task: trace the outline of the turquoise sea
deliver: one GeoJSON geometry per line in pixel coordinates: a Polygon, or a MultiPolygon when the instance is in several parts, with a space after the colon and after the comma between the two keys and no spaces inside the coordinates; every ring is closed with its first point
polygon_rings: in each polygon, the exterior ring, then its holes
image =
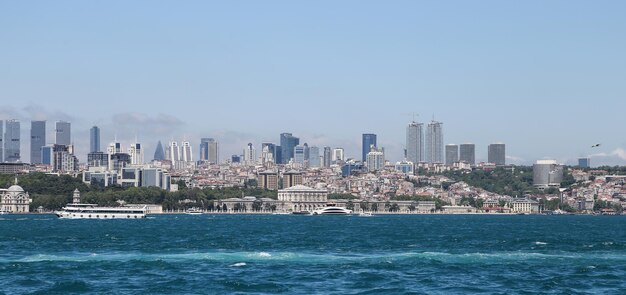
{"type": "Polygon", "coordinates": [[[372,217],[340,216],[240,215],[156,215],[140,220],[60,220],[51,215],[5,215],[0,217],[0,293],[7,294],[234,294],[254,293],[317,294],[462,294],[475,293],[498,294],[626,294],[626,216],[520,216],[456,215],[376,216],[372,217]]]}

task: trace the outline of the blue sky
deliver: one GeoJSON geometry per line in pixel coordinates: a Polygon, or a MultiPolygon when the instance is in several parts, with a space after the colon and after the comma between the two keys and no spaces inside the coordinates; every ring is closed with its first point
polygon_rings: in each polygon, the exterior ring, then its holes
{"type": "Polygon", "coordinates": [[[511,162],[525,164],[547,157],[570,163],[580,156],[594,155],[593,163],[626,164],[625,108],[626,104],[626,1],[218,1],[0,1],[0,119],[17,118],[23,121],[22,155],[27,159],[29,119],[47,119],[50,131],[56,119],[72,120],[74,140],[80,153],[88,148],[88,129],[93,123],[102,126],[103,142],[110,142],[116,133],[121,142],[131,143],[136,134],[152,154],[156,140],[189,139],[197,146],[200,137],[215,137],[222,143],[221,158],[241,151],[246,143],[277,142],[281,132],[292,132],[310,145],[345,147],[349,156],[360,158],[360,133],[376,133],[390,160],[401,160],[406,126],[415,112],[420,122],[429,121],[433,116],[444,123],[445,143],[477,143],[477,160],[486,160],[486,144],[505,141],[511,162]],[[603,143],[599,149],[589,149],[592,143],[603,143]]]}

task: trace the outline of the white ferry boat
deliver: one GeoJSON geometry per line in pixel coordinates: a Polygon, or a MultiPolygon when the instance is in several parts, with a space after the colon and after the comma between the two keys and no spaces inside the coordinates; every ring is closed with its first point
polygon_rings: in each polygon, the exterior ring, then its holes
{"type": "Polygon", "coordinates": [[[352,210],[347,209],[343,207],[339,207],[335,205],[337,204],[332,203],[328,203],[325,208],[318,209],[313,211],[313,215],[347,215],[352,214],[352,210]]]}
{"type": "Polygon", "coordinates": [[[145,218],[147,209],[146,206],[140,207],[101,207],[96,204],[71,203],[62,208],[62,210],[54,212],[59,218],[68,219],[132,219],[145,218]]]}
{"type": "Polygon", "coordinates": [[[146,217],[147,206],[135,207],[124,206],[116,207],[101,207],[96,204],[88,204],[80,203],[80,192],[76,189],[73,196],[73,203],[69,203],[59,211],[55,211],[55,213],[59,218],[68,219],[137,219],[146,217]]]}

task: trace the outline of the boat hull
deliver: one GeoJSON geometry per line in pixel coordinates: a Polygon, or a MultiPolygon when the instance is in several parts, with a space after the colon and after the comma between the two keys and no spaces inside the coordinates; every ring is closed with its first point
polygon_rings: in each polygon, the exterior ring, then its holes
{"type": "Polygon", "coordinates": [[[54,213],[61,219],[138,219],[145,218],[147,214],[141,213],[87,213],[75,212],[59,211],[54,213]]]}

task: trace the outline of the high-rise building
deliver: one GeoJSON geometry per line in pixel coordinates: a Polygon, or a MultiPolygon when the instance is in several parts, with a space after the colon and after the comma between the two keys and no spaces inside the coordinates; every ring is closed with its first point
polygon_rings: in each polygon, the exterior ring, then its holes
{"type": "Polygon", "coordinates": [[[78,159],[74,156],[73,151],[73,146],[69,145],[57,145],[56,143],[53,147],[52,163],[51,166],[53,172],[73,172],[78,171],[79,165],[78,159]]]}
{"type": "Polygon", "coordinates": [[[58,145],[64,145],[68,146],[71,145],[71,123],[63,121],[57,121],[56,123],[55,134],[55,143],[58,145]]]}
{"type": "Polygon", "coordinates": [[[383,169],[385,163],[384,152],[382,149],[378,149],[373,147],[369,153],[368,152],[366,162],[368,171],[377,171],[383,169]]]}
{"type": "Polygon", "coordinates": [[[292,170],[283,173],[283,188],[287,188],[292,187],[298,185],[302,185],[303,183],[303,178],[302,173],[294,170],[292,170]]]}
{"type": "Polygon", "coordinates": [[[323,152],[323,167],[327,167],[326,168],[330,167],[333,161],[332,160],[332,155],[331,148],[327,146],[325,146],[323,152]]]}
{"type": "Polygon", "coordinates": [[[459,161],[467,163],[471,165],[475,165],[475,145],[471,143],[460,144],[460,152],[459,161]]]}
{"type": "Polygon", "coordinates": [[[345,160],[345,156],[344,149],[342,148],[335,148],[334,150],[333,148],[332,161],[335,162],[344,162],[345,160]]]}
{"type": "Polygon", "coordinates": [[[153,159],[156,161],[162,161],[166,159],[165,154],[161,141],[159,140],[156,147],[153,159]]]}
{"type": "Polygon", "coordinates": [[[424,161],[424,143],[423,124],[412,121],[407,127],[406,134],[406,156],[407,160],[413,163],[418,163],[424,161]]]}
{"type": "Polygon", "coordinates": [[[446,156],[445,161],[446,166],[450,166],[457,162],[459,162],[459,146],[455,144],[449,144],[445,146],[445,154],[446,156]]]}
{"type": "Polygon", "coordinates": [[[277,162],[276,153],[277,148],[275,144],[271,143],[262,143],[262,147],[261,162],[263,165],[270,164],[274,164],[277,162]]]}
{"type": "Polygon", "coordinates": [[[251,166],[256,165],[256,152],[253,144],[249,142],[243,152],[244,157],[243,158],[245,164],[251,166]]]}
{"type": "Polygon", "coordinates": [[[120,142],[115,141],[110,143],[107,149],[107,152],[109,155],[117,153],[122,153],[122,149],[121,144],[120,142]]]}
{"type": "Polygon", "coordinates": [[[173,141],[169,142],[168,147],[166,153],[166,159],[172,162],[172,163],[176,162],[181,161],[181,156],[180,147],[179,147],[177,142],[176,141],[173,141]]]}
{"type": "Polygon", "coordinates": [[[294,136],[290,133],[282,133],[280,136],[280,141],[281,153],[280,158],[278,163],[283,164],[287,164],[294,156],[294,150],[295,146],[299,145],[299,138],[294,136]]]}
{"type": "Polygon", "coordinates": [[[315,146],[311,146],[308,150],[309,150],[309,167],[319,167],[321,166],[320,157],[319,147],[315,146]]]}
{"type": "Polygon", "coordinates": [[[200,149],[200,161],[203,161],[208,162],[212,164],[217,164],[217,142],[215,139],[211,138],[201,138],[200,149]]]}
{"type": "Polygon", "coordinates": [[[3,129],[4,125],[3,120],[0,120],[0,163],[4,162],[4,145],[3,138],[4,134],[3,129]]]}
{"type": "Polygon", "coordinates": [[[306,147],[304,146],[299,145],[295,147],[294,148],[294,158],[293,156],[294,161],[293,162],[297,164],[304,165],[305,163],[305,157],[306,151],[305,153],[306,147]]]}
{"type": "Polygon", "coordinates": [[[41,156],[42,162],[41,164],[52,166],[53,165],[54,151],[54,146],[55,145],[51,144],[50,145],[46,145],[41,148],[41,156]]]}
{"type": "Polygon", "coordinates": [[[20,144],[20,122],[16,120],[7,120],[5,129],[4,138],[4,162],[15,163],[21,161],[20,144]]]}
{"type": "Polygon", "coordinates": [[[88,154],[87,166],[92,167],[108,167],[108,165],[109,155],[105,153],[101,152],[92,152],[88,154]]]}
{"type": "Polygon", "coordinates": [[[426,162],[431,163],[444,163],[443,154],[444,150],[443,139],[443,129],[442,127],[443,123],[435,121],[431,121],[427,126],[426,139],[426,145],[425,149],[426,153],[425,158],[426,162]]]}
{"type": "Polygon", "coordinates": [[[99,152],[101,151],[100,138],[100,128],[97,126],[93,126],[90,130],[90,153],[94,153],[99,152]]]}
{"type": "Polygon", "coordinates": [[[275,171],[264,171],[258,173],[259,177],[258,185],[263,189],[266,190],[278,190],[278,173],[275,171]]]}
{"type": "Polygon", "coordinates": [[[143,165],[144,163],[144,152],[141,144],[139,143],[135,143],[130,146],[128,150],[128,154],[130,155],[131,163],[133,165],[143,165]]]}
{"type": "Polygon", "coordinates": [[[581,168],[590,168],[591,161],[590,163],[590,158],[579,158],[578,161],[578,166],[581,168]]]}
{"type": "Polygon", "coordinates": [[[310,158],[309,149],[310,151],[308,143],[304,143],[304,159],[305,163],[309,163],[308,162],[310,158]]]}
{"type": "Polygon", "coordinates": [[[488,162],[491,163],[495,164],[499,166],[502,166],[506,164],[506,149],[505,144],[501,143],[497,143],[493,144],[488,145],[488,162]]]}
{"type": "Polygon", "coordinates": [[[182,144],[182,161],[188,163],[194,162],[193,161],[192,147],[189,141],[183,141],[182,144]]]}
{"type": "Polygon", "coordinates": [[[364,163],[367,159],[367,156],[369,152],[370,152],[372,147],[376,148],[377,146],[377,138],[376,134],[362,134],[362,160],[364,163]]]}
{"type": "Polygon", "coordinates": [[[208,156],[207,161],[211,164],[219,164],[219,145],[218,141],[212,138],[209,138],[208,143],[208,156]]]}
{"type": "Polygon", "coordinates": [[[555,160],[538,160],[533,166],[533,185],[540,188],[545,188],[553,186],[558,188],[563,180],[563,166],[558,164],[555,160]]]}
{"type": "Polygon", "coordinates": [[[209,138],[201,138],[201,140],[199,150],[200,155],[199,158],[200,161],[208,161],[208,144],[209,138]]]}
{"type": "Polygon", "coordinates": [[[46,134],[46,121],[31,121],[31,130],[30,153],[30,160],[31,164],[42,164],[42,160],[41,155],[42,157],[41,148],[45,146],[46,134]]]}

